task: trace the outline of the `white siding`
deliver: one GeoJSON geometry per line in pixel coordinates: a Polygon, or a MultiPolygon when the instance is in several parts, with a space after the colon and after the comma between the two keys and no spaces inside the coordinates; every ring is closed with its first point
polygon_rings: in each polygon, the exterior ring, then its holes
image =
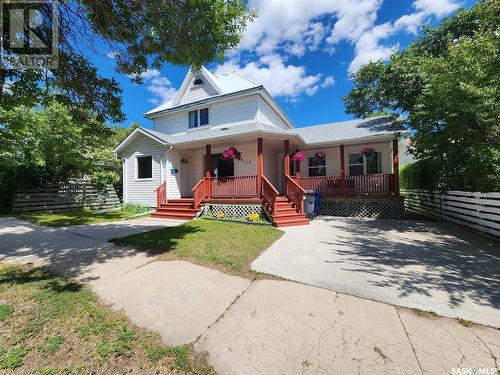
{"type": "Polygon", "coordinates": [[[279,128],[287,129],[286,123],[284,121],[274,110],[266,101],[259,96],[258,103],[258,107],[257,120],[265,124],[279,128]]]}
{"type": "Polygon", "coordinates": [[[160,184],[161,174],[161,164],[165,159],[165,147],[158,143],[143,135],[138,135],[136,139],[129,143],[126,148],[122,151],[120,156],[126,159],[126,163],[124,179],[124,202],[137,203],[147,205],[152,207],[156,206],[156,194],[153,190],[160,184]],[[136,159],[139,156],[152,156],[152,179],[146,180],[136,180],[136,170],[137,166],[136,159]]]}
{"type": "Polygon", "coordinates": [[[252,95],[244,97],[226,100],[219,103],[215,103],[210,106],[210,125],[214,126],[244,121],[254,120],[256,118],[258,109],[258,95],[252,95]]]}
{"type": "Polygon", "coordinates": [[[280,171],[279,158],[279,153],[276,152],[266,147],[265,146],[265,140],[264,142],[264,174],[267,179],[272,183],[274,187],[279,188],[280,171]]]}
{"type": "Polygon", "coordinates": [[[302,150],[305,156],[305,160],[301,162],[301,175],[305,177],[309,176],[308,162],[308,158],[314,156],[316,152],[320,149],[325,152],[326,164],[326,174],[330,176],[333,175],[340,175],[340,149],[339,145],[334,147],[327,147],[306,149],[302,150]]]}
{"type": "MultiPolygon", "coordinates": [[[[234,160],[234,176],[242,176],[257,175],[257,139],[253,142],[234,143],[234,146],[241,152],[242,156],[242,160],[240,161],[234,160]]],[[[228,147],[233,145],[233,143],[229,143],[226,145],[213,146],[211,150],[212,154],[216,154],[224,152],[228,147]]]]}
{"type": "MultiPolygon", "coordinates": [[[[209,105],[209,126],[228,125],[238,122],[256,120],[258,109],[258,95],[253,95],[245,97],[227,100],[209,105]]],[[[194,108],[190,108],[179,112],[167,113],[153,120],[153,129],[166,134],[173,134],[185,132],[188,128],[187,112],[194,108]]],[[[208,106],[200,106],[199,108],[205,108],[208,106]]]]}
{"type": "MultiPolygon", "coordinates": [[[[354,153],[359,153],[363,147],[373,147],[378,152],[382,152],[381,160],[382,164],[382,173],[392,173],[392,142],[387,141],[385,142],[373,142],[345,145],[344,149],[345,169],[346,174],[349,174],[349,154],[354,153]]],[[[308,165],[308,158],[313,156],[320,149],[324,151],[326,155],[326,175],[331,176],[340,175],[340,146],[335,146],[333,147],[320,147],[302,150],[305,155],[305,160],[301,162],[301,175],[305,177],[309,176],[308,165]]]]}
{"type": "Polygon", "coordinates": [[[187,111],[180,111],[182,112],[170,113],[166,114],[153,120],[153,130],[167,134],[173,134],[182,132],[186,131],[188,127],[187,120],[187,111]]]}
{"type": "Polygon", "coordinates": [[[188,87],[188,88],[179,102],[180,105],[190,103],[196,102],[197,101],[206,99],[210,97],[218,94],[216,90],[204,79],[205,85],[193,86],[188,87]]]}
{"type": "Polygon", "coordinates": [[[179,153],[175,150],[170,150],[167,152],[166,169],[167,191],[167,199],[175,199],[181,197],[180,190],[180,157],[179,153]],[[178,173],[172,173],[172,169],[176,169],[178,173]]]}

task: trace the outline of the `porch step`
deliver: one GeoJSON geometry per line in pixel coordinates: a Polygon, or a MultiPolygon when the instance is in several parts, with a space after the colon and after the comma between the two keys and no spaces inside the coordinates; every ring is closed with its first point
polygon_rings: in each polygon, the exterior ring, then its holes
{"type": "Polygon", "coordinates": [[[295,206],[286,196],[277,197],[276,204],[276,212],[273,212],[272,217],[272,224],[277,227],[297,226],[302,225],[308,225],[311,221],[302,213],[297,213],[295,206]]]}
{"type": "Polygon", "coordinates": [[[152,217],[177,219],[188,220],[195,218],[200,210],[200,208],[194,209],[193,206],[194,198],[179,198],[175,199],[169,199],[166,204],[164,204],[157,208],[155,212],[151,214],[152,217]]]}
{"type": "Polygon", "coordinates": [[[306,218],[304,215],[300,215],[302,216],[296,215],[298,216],[279,218],[281,217],[273,218],[273,225],[277,227],[297,226],[302,225],[308,225],[310,224],[310,220],[306,218]]]}
{"type": "Polygon", "coordinates": [[[167,213],[155,211],[151,215],[152,217],[161,218],[179,219],[182,220],[190,220],[197,216],[196,215],[196,214],[173,213],[167,213]]]}

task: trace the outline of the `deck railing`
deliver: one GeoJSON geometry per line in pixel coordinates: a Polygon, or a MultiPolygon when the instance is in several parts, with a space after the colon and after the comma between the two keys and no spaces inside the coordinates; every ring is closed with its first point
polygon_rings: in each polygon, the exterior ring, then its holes
{"type": "Polygon", "coordinates": [[[209,196],[212,198],[238,198],[259,197],[258,187],[257,183],[258,179],[256,175],[254,176],[242,176],[220,177],[205,177],[209,184],[209,196]]]}
{"type": "Polygon", "coordinates": [[[166,181],[165,181],[159,185],[155,190],[155,191],[157,195],[157,207],[161,207],[161,205],[163,205],[167,203],[167,190],[166,181]]]}
{"type": "Polygon", "coordinates": [[[208,184],[206,178],[201,178],[197,183],[192,189],[193,195],[193,208],[197,209],[199,206],[208,195],[208,188],[207,190],[208,184]]]}
{"type": "Polygon", "coordinates": [[[305,190],[310,190],[336,196],[349,195],[399,195],[397,177],[393,174],[368,174],[370,175],[346,176],[332,176],[300,177],[300,186],[305,190]]]}
{"type": "Polygon", "coordinates": [[[298,213],[304,212],[304,196],[305,192],[303,188],[299,184],[299,178],[293,176],[285,175],[286,195],[294,204],[298,213]]]}
{"type": "Polygon", "coordinates": [[[278,198],[279,193],[277,190],[268,179],[264,176],[262,176],[262,185],[261,189],[262,189],[261,195],[263,200],[267,205],[272,214],[276,213],[277,196],[278,198]]]}

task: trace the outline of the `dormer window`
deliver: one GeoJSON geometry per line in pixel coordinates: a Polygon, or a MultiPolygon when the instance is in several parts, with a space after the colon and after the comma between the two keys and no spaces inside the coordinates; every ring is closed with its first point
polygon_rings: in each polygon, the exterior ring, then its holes
{"type": "Polygon", "coordinates": [[[200,78],[198,78],[194,80],[193,85],[194,86],[200,86],[204,84],[203,80],[200,78]]]}

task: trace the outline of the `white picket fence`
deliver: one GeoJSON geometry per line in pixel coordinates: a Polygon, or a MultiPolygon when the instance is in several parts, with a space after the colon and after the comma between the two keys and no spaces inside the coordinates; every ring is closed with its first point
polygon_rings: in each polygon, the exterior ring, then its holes
{"type": "Polygon", "coordinates": [[[500,192],[489,192],[485,193],[475,192],[449,191],[445,193],[431,192],[423,190],[402,190],[401,194],[405,196],[405,208],[411,211],[448,221],[468,227],[476,231],[480,232],[500,238],[500,192]]]}

